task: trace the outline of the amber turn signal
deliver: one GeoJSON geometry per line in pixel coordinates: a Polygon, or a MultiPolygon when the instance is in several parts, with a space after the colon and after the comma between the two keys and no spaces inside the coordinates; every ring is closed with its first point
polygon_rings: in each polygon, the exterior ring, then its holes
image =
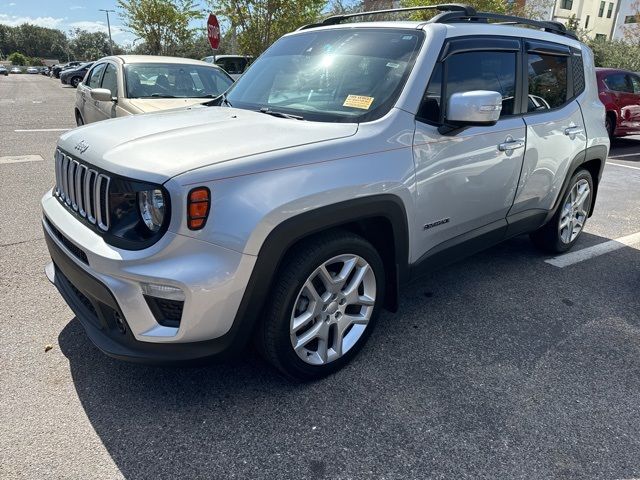
{"type": "Polygon", "coordinates": [[[198,230],[204,228],[210,209],[210,190],[206,187],[198,187],[191,190],[188,195],[187,212],[187,218],[188,228],[192,230],[198,230]]]}

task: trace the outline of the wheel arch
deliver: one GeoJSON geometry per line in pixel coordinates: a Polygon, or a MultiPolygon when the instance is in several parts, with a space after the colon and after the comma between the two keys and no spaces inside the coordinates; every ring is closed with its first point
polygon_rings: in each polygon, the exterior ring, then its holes
{"type": "Polygon", "coordinates": [[[303,240],[317,234],[338,229],[348,230],[364,237],[380,252],[385,268],[386,293],[384,307],[392,311],[397,310],[399,285],[408,279],[409,245],[409,233],[407,212],[401,198],[392,194],[381,194],[343,201],[298,214],[280,223],[268,234],[259,251],[255,265],[248,282],[231,329],[226,335],[230,335],[239,350],[251,336],[272,284],[273,274],[279,269],[291,248],[303,240]]]}

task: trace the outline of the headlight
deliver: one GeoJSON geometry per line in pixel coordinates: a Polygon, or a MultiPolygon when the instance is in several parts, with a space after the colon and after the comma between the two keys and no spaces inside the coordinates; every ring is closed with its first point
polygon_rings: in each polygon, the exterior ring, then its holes
{"type": "Polygon", "coordinates": [[[140,213],[143,220],[148,229],[153,232],[157,232],[163,224],[165,212],[165,202],[162,190],[158,189],[139,191],[138,194],[138,204],[140,213]]]}

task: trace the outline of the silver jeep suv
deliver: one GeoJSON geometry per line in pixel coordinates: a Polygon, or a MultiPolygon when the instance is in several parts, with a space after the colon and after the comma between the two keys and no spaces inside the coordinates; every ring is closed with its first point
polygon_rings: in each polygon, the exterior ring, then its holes
{"type": "Polygon", "coordinates": [[[529,233],[536,245],[551,253],[571,249],[591,215],[609,146],[604,109],[598,98],[592,52],[558,24],[477,12],[466,6],[444,4],[430,21],[353,23],[349,15],[334,17],[284,36],[265,52],[225,95],[191,108],[110,120],[64,133],[55,152],[56,186],[43,197],[43,227],[53,262],[45,270],[99,349],[116,358],[155,363],[196,360],[241,350],[252,338],[265,357],[286,376],[300,380],[315,379],[338,369],[354,357],[369,336],[381,309],[397,310],[399,287],[425,272],[514,236],[529,233]]]}

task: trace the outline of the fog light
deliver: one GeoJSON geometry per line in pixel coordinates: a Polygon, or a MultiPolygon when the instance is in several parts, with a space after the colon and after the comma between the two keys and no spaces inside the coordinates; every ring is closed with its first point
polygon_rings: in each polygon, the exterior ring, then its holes
{"type": "Polygon", "coordinates": [[[142,283],[141,286],[142,290],[145,295],[171,300],[180,301],[185,301],[185,295],[183,291],[179,288],[171,286],[158,284],[142,283]]]}

